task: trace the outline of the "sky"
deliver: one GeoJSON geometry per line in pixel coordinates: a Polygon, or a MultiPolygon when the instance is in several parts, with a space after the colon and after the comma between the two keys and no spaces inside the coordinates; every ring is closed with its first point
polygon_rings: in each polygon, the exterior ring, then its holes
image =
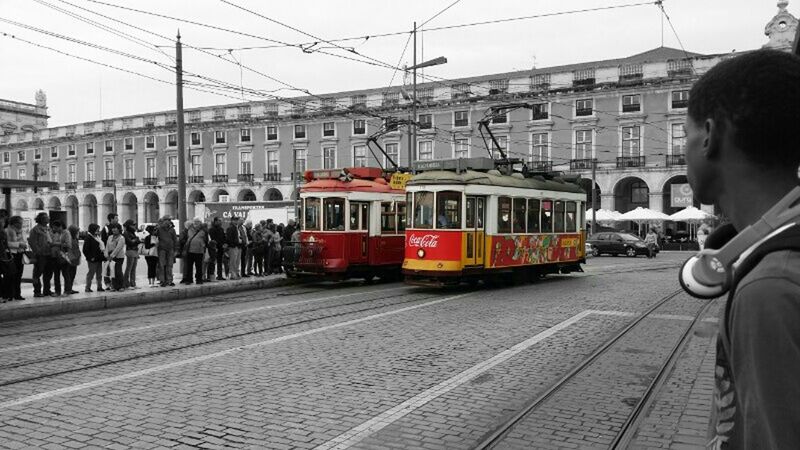
{"type": "MultiPolygon", "coordinates": [[[[775,0],[663,0],[668,21],[655,4],[633,0],[581,0],[559,1],[527,0],[408,0],[404,2],[381,0],[136,0],[0,0],[0,98],[34,104],[36,91],[42,89],[47,95],[51,127],[175,109],[175,35],[180,31],[186,82],[205,84],[185,87],[184,106],[190,108],[282,97],[302,96],[304,90],[317,95],[403,84],[403,72],[391,68],[412,63],[412,45],[409,39],[413,23],[425,24],[418,34],[418,62],[444,55],[448,63],[426,69],[424,74],[447,79],[625,57],[663,45],[705,55],[755,49],[767,42],[763,27],[778,11],[775,0]],[[539,17],[439,30],[435,28],[531,16],[539,17]],[[223,91],[206,79],[218,80],[232,87],[223,91]],[[154,78],[150,79],[109,67],[116,67],[154,78]],[[68,56],[63,53],[92,60],[105,66],[68,56]],[[402,34],[381,37],[376,35],[396,32],[402,34]],[[357,39],[329,42],[335,39],[357,37],[357,39]],[[149,14],[118,8],[136,8],[149,14]],[[202,93],[191,87],[215,91],[202,93]]],[[[789,3],[788,12],[800,16],[800,5],[789,3]]]]}

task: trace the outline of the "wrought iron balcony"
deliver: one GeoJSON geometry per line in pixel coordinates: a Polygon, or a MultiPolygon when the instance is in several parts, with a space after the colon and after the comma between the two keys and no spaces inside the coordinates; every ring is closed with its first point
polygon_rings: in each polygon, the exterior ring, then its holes
{"type": "Polygon", "coordinates": [[[304,179],[304,172],[292,172],[290,175],[290,179],[294,180],[296,179],[300,181],[303,181],[304,179]]]}
{"type": "Polygon", "coordinates": [[[672,103],[672,108],[675,109],[684,108],[688,107],[688,100],[673,100],[672,103]]]}
{"type": "Polygon", "coordinates": [[[576,111],[575,115],[578,116],[590,116],[594,113],[592,108],[582,108],[580,109],[576,109],[576,111]]]}
{"type": "Polygon", "coordinates": [[[264,173],[263,176],[263,180],[266,181],[281,181],[281,173],[277,172],[272,172],[268,173],[264,173]]]}
{"type": "Polygon", "coordinates": [[[147,177],[143,178],[143,184],[149,186],[156,186],[159,184],[158,179],[157,177],[147,177]]]}
{"type": "Polygon", "coordinates": [[[218,182],[224,183],[228,182],[228,175],[226,174],[224,175],[213,175],[212,177],[212,181],[216,183],[220,183],[218,182]]]}
{"type": "Polygon", "coordinates": [[[202,176],[190,176],[189,178],[189,182],[192,183],[196,184],[200,184],[204,183],[204,177],[202,176]]]}
{"type": "Polygon", "coordinates": [[[593,163],[596,164],[596,159],[570,159],[570,169],[575,170],[592,169],[593,163]]]}
{"type": "Polygon", "coordinates": [[[77,182],[67,182],[64,184],[66,190],[75,190],[77,187],[77,182]]]}
{"type": "Polygon", "coordinates": [[[253,182],[254,176],[252,173],[248,173],[244,174],[241,173],[237,175],[237,181],[240,182],[253,182]]]}
{"type": "Polygon", "coordinates": [[[622,157],[617,157],[616,166],[618,168],[645,167],[645,156],[624,156],[622,157]]]}
{"type": "Polygon", "coordinates": [[[165,184],[169,185],[173,185],[177,184],[177,177],[175,176],[168,176],[170,177],[165,177],[165,184]]]}
{"type": "Polygon", "coordinates": [[[136,184],[136,179],[134,178],[124,178],[123,181],[123,186],[135,186],[136,184]]]}
{"type": "Polygon", "coordinates": [[[528,163],[528,167],[529,171],[536,172],[552,172],[553,168],[553,161],[532,161],[528,163]]]}
{"type": "Polygon", "coordinates": [[[60,190],[60,186],[61,185],[57,184],[56,185],[50,188],[48,188],[52,191],[56,191],[60,190]]]}
{"type": "Polygon", "coordinates": [[[114,179],[106,179],[104,180],[103,181],[103,187],[114,187],[116,183],[116,180],[114,179]]]}
{"type": "Polygon", "coordinates": [[[623,105],[622,108],[622,112],[628,113],[629,112],[640,112],[641,110],[641,105],[637,103],[638,104],[631,104],[623,105]]]}
{"type": "Polygon", "coordinates": [[[96,181],[94,180],[86,180],[84,181],[83,182],[83,188],[95,188],[96,186],[96,181]]]}
{"type": "Polygon", "coordinates": [[[533,111],[531,120],[545,120],[549,119],[549,112],[547,111],[533,111]]]}
{"type": "Polygon", "coordinates": [[[681,166],[686,165],[686,160],[684,154],[675,154],[673,155],[666,155],[666,166],[668,167],[677,166],[681,166]]]}

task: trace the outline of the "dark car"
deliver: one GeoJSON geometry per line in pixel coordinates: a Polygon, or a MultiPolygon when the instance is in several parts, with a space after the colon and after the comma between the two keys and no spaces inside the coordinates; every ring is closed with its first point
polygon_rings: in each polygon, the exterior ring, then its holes
{"type": "MultiPolygon", "coordinates": [[[[644,241],[638,237],[632,234],[621,232],[600,232],[590,237],[587,242],[592,246],[592,255],[597,256],[604,254],[618,255],[623,254],[632,257],[639,255],[648,255],[648,248],[644,241]]],[[[658,247],[656,247],[656,252],[658,251],[658,247]]]]}

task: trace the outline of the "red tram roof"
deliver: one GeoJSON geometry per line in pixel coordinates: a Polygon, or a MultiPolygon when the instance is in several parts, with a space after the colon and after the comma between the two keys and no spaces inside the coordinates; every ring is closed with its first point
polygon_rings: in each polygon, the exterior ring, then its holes
{"type": "Polygon", "coordinates": [[[304,177],[308,182],[301,187],[301,192],[370,192],[404,194],[403,190],[392,189],[386,178],[386,174],[382,169],[373,167],[356,167],[352,168],[324,170],[310,170],[305,172],[304,177]]]}

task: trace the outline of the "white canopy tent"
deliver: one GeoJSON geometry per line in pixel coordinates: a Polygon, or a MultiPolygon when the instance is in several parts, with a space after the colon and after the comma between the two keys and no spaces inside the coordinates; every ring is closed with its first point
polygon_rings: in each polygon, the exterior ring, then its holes
{"type": "Polygon", "coordinates": [[[693,206],[689,206],[669,216],[669,220],[677,222],[685,222],[689,224],[689,238],[693,240],[697,238],[697,226],[702,222],[716,219],[716,216],[707,212],[701,210],[693,206]]]}
{"type": "MultiPolygon", "coordinates": [[[[598,209],[595,213],[596,221],[601,222],[614,222],[621,214],[620,212],[603,209],[598,209]]],[[[592,215],[593,209],[586,210],[586,218],[588,222],[592,219],[592,215]]]]}
{"type": "Polygon", "coordinates": [[[649,209],[649,208],[638,207],[635,209],[627,212],[617,217],[616,221],[631,221],[636,222],[639,229],[639,233],[641,236],[641,226],[643,223],[662,222],[669,219],[669,216],[663,213],[649,209]]]}

